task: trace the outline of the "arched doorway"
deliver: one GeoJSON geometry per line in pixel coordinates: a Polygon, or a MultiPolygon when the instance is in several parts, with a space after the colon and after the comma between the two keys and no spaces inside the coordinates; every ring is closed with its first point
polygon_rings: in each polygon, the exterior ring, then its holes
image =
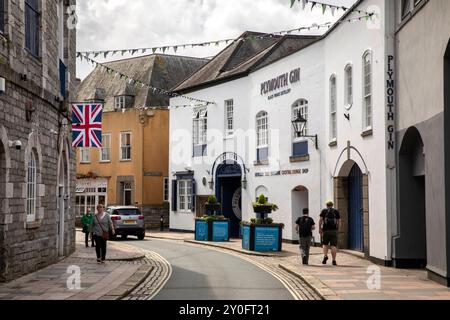
{"type": "Polygon", "coordinates": [[[426,225],[425,164],[424,144],[419,132],[416,127],[411,127],[405,133],[399,154],[399,211],[398,230],[399,234],[394,241],[394,263],[397,268],[423,268],[427,266],[426,225]]]}
{"type": "Polygon", "coordinates": [[[235,238],[239,238],[240,234],[240,224],[242,220],[242,170],[240,165],[236,163],[230,164],[226,162],[218,166],[216,172],[216,196],[222,207],[222,214],[231,220],[231,237],[235,238]]]}
{"type": "Polygon", "coordinates": [[[292,234],[294,235],[296,234],[295,227],[295,223],[299,217],[303,216],[303,209],[308,208],[309,210],[309,192],[307,188],[303,186],[298,186],[292,190],[291,194],[291,198],[292,204],[291,203],[292,213],[292,234]]]}
{"type": "Polygon", "coordinates": [[[347,160],[342,166],[338,176],[334,179],[335,197],[335,208],[340,212],[342,225],[339,237],[339,248],[346,249],[362,252],[367,256],[369,255],[369,196],[368,175],[363,173],[359,165],[354,160],[347,160]]]}

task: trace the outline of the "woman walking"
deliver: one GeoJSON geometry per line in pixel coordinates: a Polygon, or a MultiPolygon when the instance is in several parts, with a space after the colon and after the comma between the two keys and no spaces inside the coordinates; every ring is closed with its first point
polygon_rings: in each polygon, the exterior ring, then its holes
{"type": "Polygon", "coordinates": [[[109,237],[110,231],[113,236],[115,233],[114,226],[111,219],[110,215],[105,212],[103,205],[99,204],[97,207],[97,213],[94,217],[92,221],[91,230],[93,238],[95,242],[96,248],[97,262],[101,264],[105,263],[106,258],[107,244],[109,237]]]}
{"type": "MultiPolygon", "coordinates": [[[[90,229],[92,224],[93,218],[93,216],[90,210],[85,214],[84,214],[81,220],[83,227],[83,231],[82,231],[85,235],[85,243],[87,249],[89,246],[89,238],[91,233],[90,229]]],[[[92,237],[91,242],[91,246],[94,247],[95,247],[94,240],[92,237]]]]}

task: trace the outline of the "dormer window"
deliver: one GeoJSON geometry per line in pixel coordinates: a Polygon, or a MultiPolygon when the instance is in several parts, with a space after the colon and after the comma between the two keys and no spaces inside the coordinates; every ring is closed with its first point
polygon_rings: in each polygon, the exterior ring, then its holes
{"type": "Polygon", "coordinates": [[[119,110],[127,108],[126,107],[126,96],[116,96],[114,102],[115,110],[119,110]]]}

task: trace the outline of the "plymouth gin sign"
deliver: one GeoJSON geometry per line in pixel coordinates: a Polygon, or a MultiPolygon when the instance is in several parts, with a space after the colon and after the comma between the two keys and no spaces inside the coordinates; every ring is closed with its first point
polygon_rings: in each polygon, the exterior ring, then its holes
{"type": "Polygon", "coordinates": [[[261,84],[261,96],[268,95],[268,101],[288,94],[291,92],[291,88],[289,86],[300,82],[300,68],[296,69],[292,71],[278,76],[270,80],[266,81],[261,84]]]}

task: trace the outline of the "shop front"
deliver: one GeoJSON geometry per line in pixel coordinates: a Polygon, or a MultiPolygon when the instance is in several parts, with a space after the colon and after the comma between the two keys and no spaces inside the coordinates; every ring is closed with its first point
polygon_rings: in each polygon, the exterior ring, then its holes
{"type": "Polygon", "coordinates": [[[95,213],[97,205],[101,204],[105,206],[108,204],[107,197],[108,179],[78,179],[76,187],[76,203],[75,212],[77,219],[78,219],[88,212],[95,213]]]}

